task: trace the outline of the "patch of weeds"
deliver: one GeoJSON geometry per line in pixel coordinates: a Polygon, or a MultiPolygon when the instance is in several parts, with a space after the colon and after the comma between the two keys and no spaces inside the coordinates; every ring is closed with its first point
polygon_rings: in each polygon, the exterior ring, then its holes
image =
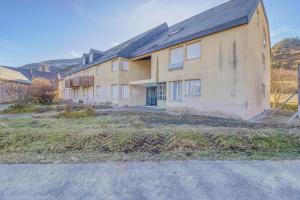
{"type": "Polygon", "coordinates": [[[13,105],[1,112],[3,114],[23,114],[36,112],[37,108],[33,105],[29,105],[29,104],[27,105],[13,105]]]}
{"type": "Polygon", "coordinates": [[[93,109],[91,108],[85,108],[85,109],[78,111],[68,111],[66,110],[57,114],[56,117],[59,118],[75,119],[82,118],[91,117],[95,115],[95,113],[93,109]]]}

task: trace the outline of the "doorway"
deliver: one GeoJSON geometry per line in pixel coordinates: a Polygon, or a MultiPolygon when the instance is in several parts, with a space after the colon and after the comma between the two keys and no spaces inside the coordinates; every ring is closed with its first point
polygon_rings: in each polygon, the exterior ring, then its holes
{"type": "Polygon", "coordinates": [[[147,87],[146,94],[146,106],[157,106],[157,87],[147,87]]]}

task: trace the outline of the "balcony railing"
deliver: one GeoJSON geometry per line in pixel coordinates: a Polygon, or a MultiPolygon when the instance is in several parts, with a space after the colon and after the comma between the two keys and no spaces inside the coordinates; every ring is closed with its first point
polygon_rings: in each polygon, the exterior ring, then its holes
{"type": "Polygon", "coordinates": [[[65,86],[66,88],[81,87],[90,87],[94,85],[94,76],[82,76],[80,77],[76,77],[65,81],[65,86]]]}

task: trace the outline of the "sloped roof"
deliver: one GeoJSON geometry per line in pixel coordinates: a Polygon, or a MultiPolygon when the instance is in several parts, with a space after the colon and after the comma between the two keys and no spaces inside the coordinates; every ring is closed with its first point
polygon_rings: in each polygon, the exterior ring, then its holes
{"type": "Polygon", "coordinates": [[[154,41],[146,45],[140,50],[136,50],[135,52],[131,53],[130,58],[137,57],[149,53],[178,44],[195,39],[218,32],[231,28],[245,24],[249,23],[255,10],[256,10],[258,3],[262,0],[232,0],[216,7],[199,14],[193,17],[176,24],[172,26],[164,33],[158,38],[154,41]]]}
{"type": "Polygon", "coordinates": [[[208,10],[188,19],[174,25],[170,27],[165,23],[138,36],[104,52],[103,56],[94,62],[84,66],[80,66],[69,72],[65,75],[68,75],[107,61],[117,57],[121,57],[130,59],[144,55],[191,40],[238,26],[249,23],[260,1],[263,5],[263,0],[232,0],[208,10]]]}
{"type": "Polygon", "coordinates": [[[30,81],[31,81],[35,78],[43,78],[47,79],[52,80],[58,79],[58,75],[57,73],[47,72],[37,71],[28,69],[18,68],[4,66],[0,66],[1,67],[15,71],[20,73],[24,76],[30,81]]]}

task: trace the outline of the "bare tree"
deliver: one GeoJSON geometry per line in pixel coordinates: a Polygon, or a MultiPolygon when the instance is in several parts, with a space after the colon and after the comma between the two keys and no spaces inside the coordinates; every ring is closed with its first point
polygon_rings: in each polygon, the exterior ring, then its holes
{"type": "Polygon", "coordinates": [[[32,81],[32,87],[31,85],[30,90],[31,97],[32,97],[34,102],[39,103],[51,103],[55,97],[56,88],[53,86],[50,80],[42,78],[37,78],[32,81]]]}

